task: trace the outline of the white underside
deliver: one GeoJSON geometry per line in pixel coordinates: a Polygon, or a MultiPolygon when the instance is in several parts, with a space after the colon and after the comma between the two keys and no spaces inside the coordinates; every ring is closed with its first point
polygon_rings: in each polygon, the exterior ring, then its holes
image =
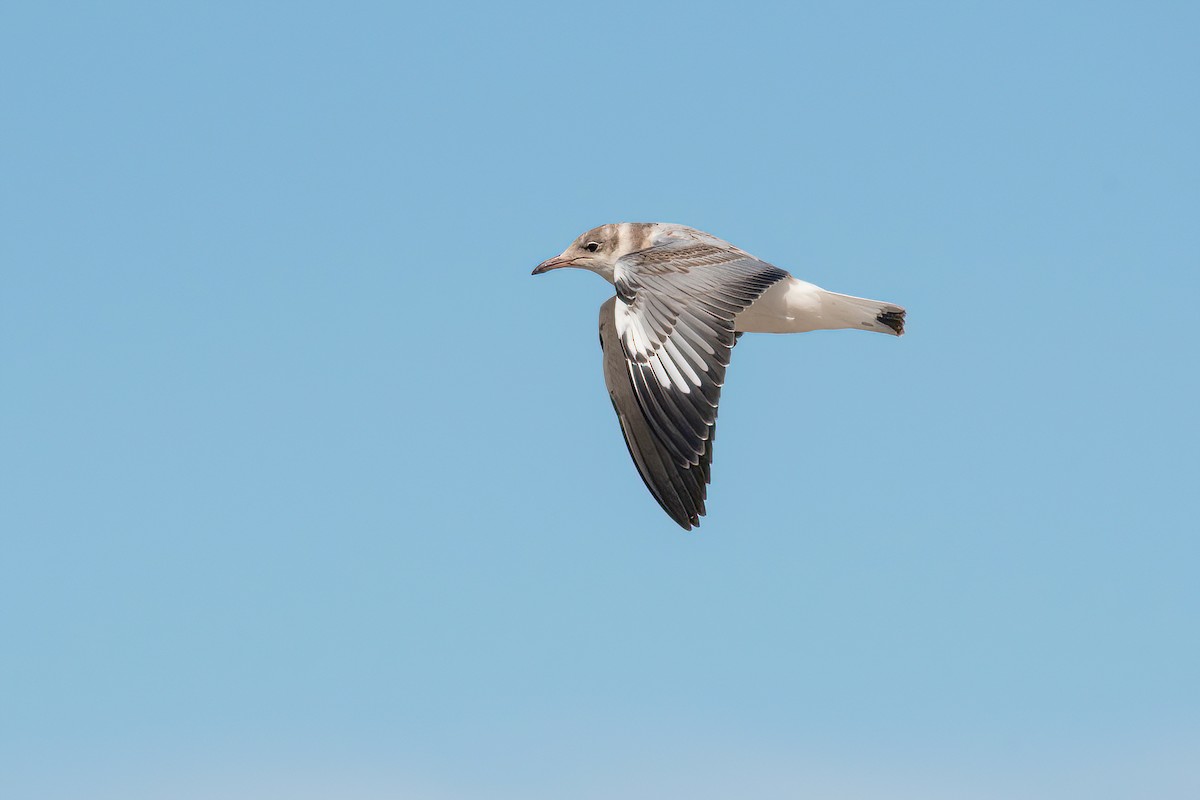
{"type": "Polygon", "coordinates": [[[827,329],[855,328],[894,334],[893,330],[877,321],[876,317],[884,311],[901,311],[900,307],[878,301],[829,292],[815,285],[790,276],[776,283],[735,318],[735,330],[741,332],[774,333],[791,333],[827,329]]]}

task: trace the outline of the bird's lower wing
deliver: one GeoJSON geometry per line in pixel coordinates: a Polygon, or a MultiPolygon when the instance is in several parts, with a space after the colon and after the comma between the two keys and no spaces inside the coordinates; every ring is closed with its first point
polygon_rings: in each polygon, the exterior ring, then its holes
{"type": "Polygon", "coordinates": [[[685,529],[698,524],[704,508],[719,398],[735,337],[734,320],[737,314],[788,273],[728,246],[682,241],[663,244],[624,257],[617,262],[614,284],[618,295],[602,308],[601,337],[605,352],[605,377],[636,465],[660,504],[685,529]]]}
{"type": "Polygon", "coordinates": [[[678,524],[687,530],[699,524],[699,519],[705,512],[706,489],[709,478],[712,448],[712,435],[704,442],[704,452],[696,464],[679,465],[678,460],[660,440],[645,415],[631,379],[630,370],[616,327],[616,305],[619,298],[613,297],[603,304],[600,311],[600,339],[603,352],[603,372],[609,394],[631,456],[645,484],[660,505],[678,524]]]}

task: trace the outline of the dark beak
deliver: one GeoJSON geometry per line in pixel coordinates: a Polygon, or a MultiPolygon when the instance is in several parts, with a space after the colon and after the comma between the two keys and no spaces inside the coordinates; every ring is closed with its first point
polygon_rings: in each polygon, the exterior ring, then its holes
{"type": "Polygon", "coordinates": [[[538,275],[554,269],[572,266],[574,259],[569,259],[558,256],[541,263],[532,271],[531,275],[538,275]]]}

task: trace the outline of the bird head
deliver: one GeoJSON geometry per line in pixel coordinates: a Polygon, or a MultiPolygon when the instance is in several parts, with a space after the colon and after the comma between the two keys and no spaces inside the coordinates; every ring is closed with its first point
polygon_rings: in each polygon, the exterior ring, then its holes
{"type": "Polygon", "coordinates": [[[537,275],[556,269],[568,267],[584,269],[598,273],[611,282],[616,261],[626,253],[620,246],[623,238],[621,229],[623,224],[608,224],[591,229],[580,236],[559,255],[540,263],[531,274],[537,275]]]}

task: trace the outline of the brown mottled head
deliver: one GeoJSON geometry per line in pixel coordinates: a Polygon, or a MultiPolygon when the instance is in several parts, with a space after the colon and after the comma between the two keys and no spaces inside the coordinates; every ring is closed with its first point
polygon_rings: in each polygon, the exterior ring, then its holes
{"type": "Polygon", "coordinates": [[[682,226],[659,223],[611,223],[594,228],[581,235],[561,254],[538,265],[531,274],[537,275],[555,269],[566,267],[586,269],[598,273],[611,283],[614,279],[615,262],[624,256],[647,249],[680,232],[692,230],[682,226]]]}

